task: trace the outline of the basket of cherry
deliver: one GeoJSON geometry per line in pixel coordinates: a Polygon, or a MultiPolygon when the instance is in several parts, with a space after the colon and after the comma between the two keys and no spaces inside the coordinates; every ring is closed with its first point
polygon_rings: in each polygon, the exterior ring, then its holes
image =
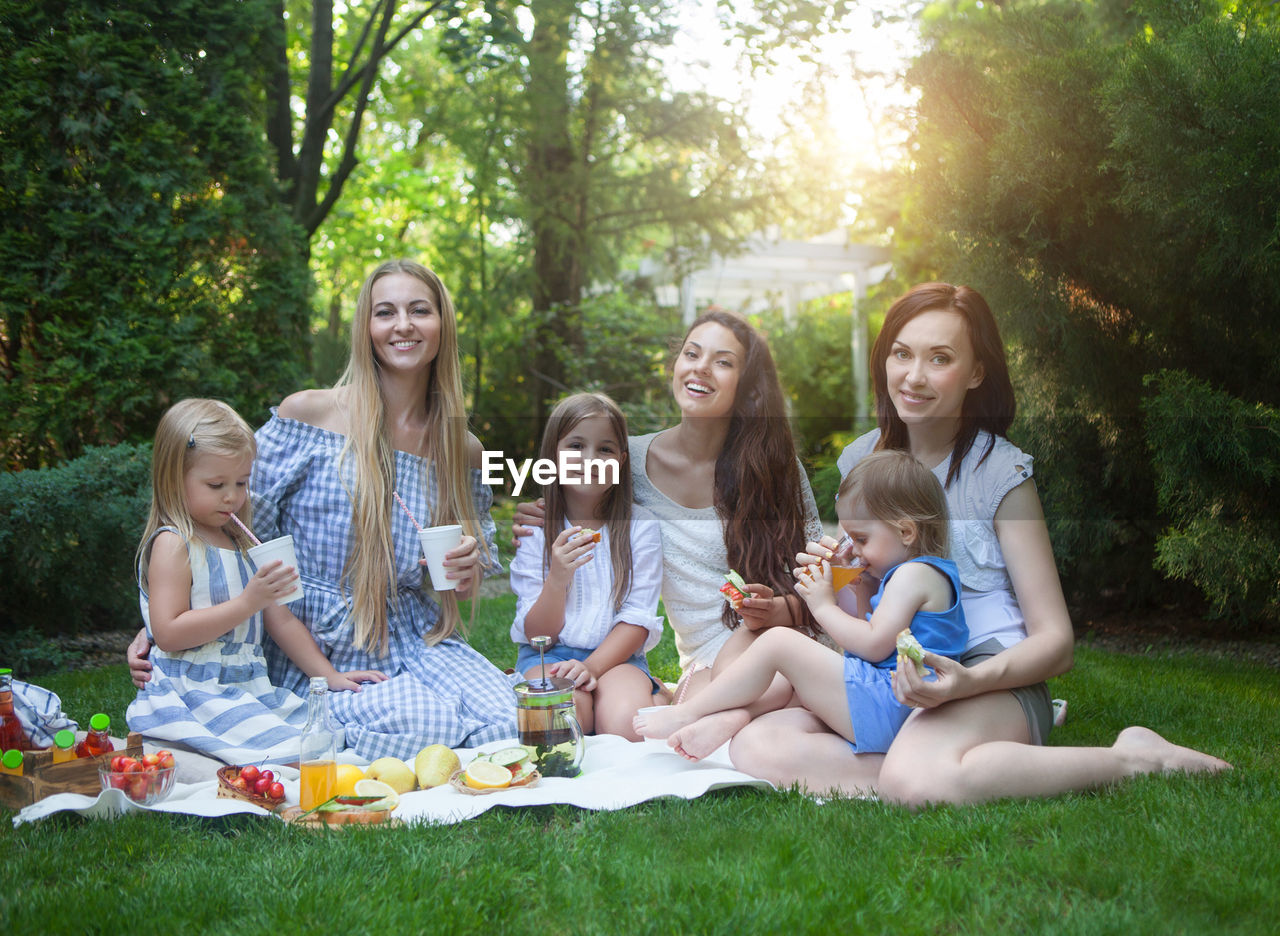
{"type": "Polygon", "coordinates": [[[285,792],[283,784],[270,769],[262,769],[255,765],[234,766],[228,764],[217,771],[218,786],[216,796],[235,799],[254,804],[271,812],[284,802],[285,792]]]}
{"type": "Polygon", "coordinates": [[[98,767],[102,790],[120,789],[131,801],[140,805],[149,806],[162,801],[172,790],[176,769],[174,757],[171,752],[163,750],[137,758],[127,755],[119,755],[98,767]]]}

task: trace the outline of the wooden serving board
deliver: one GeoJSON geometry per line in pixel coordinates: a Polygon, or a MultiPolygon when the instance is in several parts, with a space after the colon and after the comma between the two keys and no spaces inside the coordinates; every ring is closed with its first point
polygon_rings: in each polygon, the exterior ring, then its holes
{"type": "MultiPolygon", "coordinates": [[[[53,765],[51,749],[24,752],[24,775],[20,777],[0,773],[0,804],[13,809],[20,809],[52,794],[72,792],[95,796],[102,791],[98,769],[100,765],[109,763],[113,757],[124,754],[137,758],[143,756],[143,742],[139,734],[130,731],[125,740],[125,747],[97,756],[76,759],[53,765]]],[[[78,733],[77,741],[83,737],[83,733],[78,733]]]]}
{"type": "Polygon", "coordinates": [[[334,830],[345,830],[353,828],[385,828],[403,826],[403,822],[392,815],[390,811],[346,810],[324,814],[312,813],[305,818],[301,818],[303,811],[300,806],[292,805],[276,811],[276,814],[288,824],[300,828],[315,830],[329,829],[334,830]],[[358,812],[361,814],[359,820],[352,821],[350,816],[358,812]]]}

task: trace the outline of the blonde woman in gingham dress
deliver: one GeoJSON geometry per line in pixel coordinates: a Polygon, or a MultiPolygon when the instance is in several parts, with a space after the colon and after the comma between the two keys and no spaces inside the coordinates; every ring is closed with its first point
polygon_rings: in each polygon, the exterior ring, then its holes
{"type": "MultiPolygon", "coordinates": [[[[352,326],[352,351],[347,370],[334,388],[299,392],[285,399],[257,435],[259,452],[251,482],[260,537],[293,535],[306,597],[292,607],[337,668],[360,659],[389,676],[388,681],[364,686],[361,692],[330,695],[330,710],[345,729],[347,745],[369,760],[388,755],[409,759],[425,745],[473,746],[516,735],[513,681],[454,634],[459,622],[458,600],[472,596],[485,569],[499,570],[489,509],[492,495],[479,476],[480,444],[466,429],[458,364],[455,316],[447,291],[432,272],[410,261],[391,261],[378,267],[363,284],[352,326]],[[457,523],[463,526],[462,544],[446,554],[449,577],[459,582],[456,591],[431,592],[412,521],[394,500],[398,493],[421,526],[457,523]]],[[[301,693],[306,679],[269,643],[265,649],[274,683],[301,693]]],[[[129,657],[136,681],[145,668],[136,644],[129,657]]]]}

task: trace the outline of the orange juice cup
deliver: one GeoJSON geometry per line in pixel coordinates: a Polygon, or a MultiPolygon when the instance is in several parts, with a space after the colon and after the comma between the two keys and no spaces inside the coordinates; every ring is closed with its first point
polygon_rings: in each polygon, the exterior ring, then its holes
{"type": "Polygon", "coordinates": [[[847,586],[857,582],[865,570],[864,567],[856,567],[832,566],[831,570],[832,574],[833,590],[838,591],[847,586]]]}

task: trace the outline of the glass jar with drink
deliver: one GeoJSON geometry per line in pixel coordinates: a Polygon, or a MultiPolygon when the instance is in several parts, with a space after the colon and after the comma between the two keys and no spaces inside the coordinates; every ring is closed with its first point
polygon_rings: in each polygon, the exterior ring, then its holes
{"type": "Polygon", "coordinates": [[[299,766],[300,772],[300,805],[303,810],[310,810],[330,799],[334,794],[337,783],[336,749],[335,736],[328,719],[328,686],[325,677],[312,677],[309,684],[308,717],[301,734],[299,766]]]}

